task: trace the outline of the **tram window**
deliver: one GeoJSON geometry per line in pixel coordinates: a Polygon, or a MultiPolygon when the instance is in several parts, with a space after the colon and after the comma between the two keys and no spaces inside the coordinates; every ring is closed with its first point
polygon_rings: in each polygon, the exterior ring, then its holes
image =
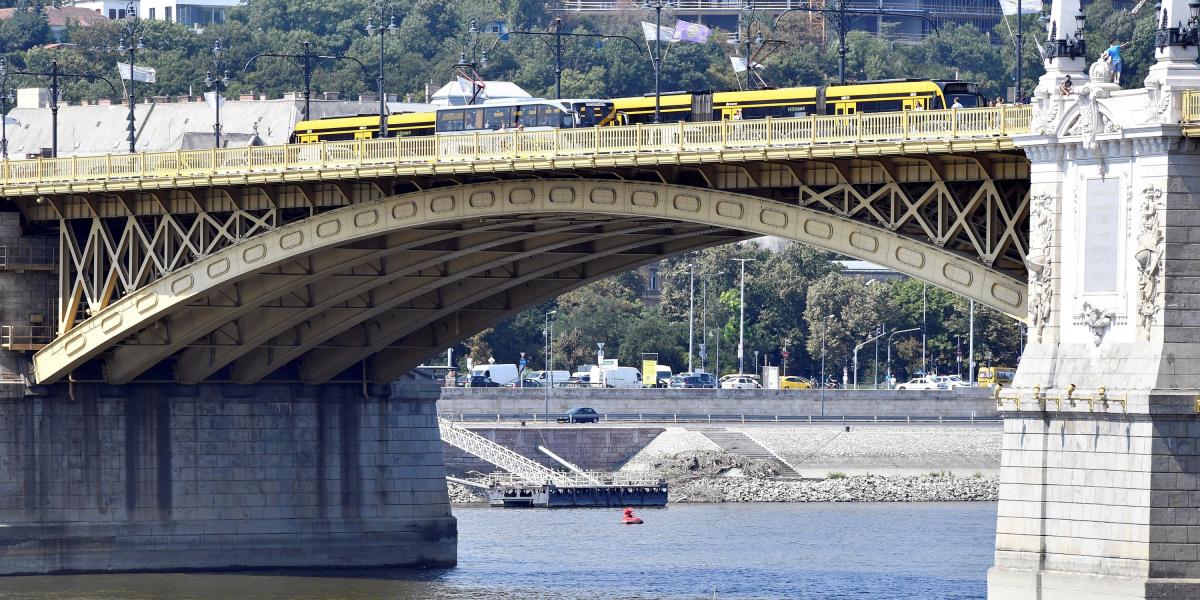
{"type": "Polygon", "coordinates": [[[504,126],[511,126],[512,120],[512,107],[492,107],[483,109],[486,114],[485,121],[482,128],[494,130],[499,129],[504,126]]]}
{"type": "Polygon", "coordinates": [[[468,131],[483,129],[485,109],[478,108],[464,110],[465,118],[465,125],[463,130],[468,131]]]}
{"type": "Polygon", "coordinates": [[[521,122],[527,127],[541,127],[545,126],[542,117],[542,107],[538,105],[525,105],[520,108],[521,122]]]}
{"type": "Polygon", "coordinates": [[[464,111],[460,110],[441,111],[437,115],[437,131],[442,132],[447,132],[462,131],[463,127],[464,111]]]}
{"type": "Polygon", "coordinates": [[[902,110],[902,100],[881,100],[879,101],[867,101],[858,103],[858,110],[861,112],[879,112],[898,111],[902,110]]]}

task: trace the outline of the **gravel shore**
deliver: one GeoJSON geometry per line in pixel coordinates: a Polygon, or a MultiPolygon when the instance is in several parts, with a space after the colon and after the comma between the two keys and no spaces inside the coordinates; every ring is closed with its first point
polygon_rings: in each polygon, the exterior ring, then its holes
{"type": "MultiPolygon", "coordinates": [[[[948,473],[932,473],[924,475],[868,475],[846,476],[839,473],[829,473],[825,479],[782,479],[772,463],[752,460],[716,450],[669,453],[654,453],[653,459],[645,455],[634,471],[646,477],[661,477],[670,483],[670,502],[889,502],[996,501],[998,493],[998,478],[990,475],[954,476],[948,473]]],[[[450,482],[449,487],[451,503],[475,503],[487,501],[479,490],[450,482]]]]}

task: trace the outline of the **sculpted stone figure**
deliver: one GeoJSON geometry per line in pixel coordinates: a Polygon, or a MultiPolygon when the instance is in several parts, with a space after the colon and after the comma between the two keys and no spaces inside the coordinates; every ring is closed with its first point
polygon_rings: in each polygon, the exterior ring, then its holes
{"type": "Polygon", "coordinates": [[[1080,317],[1085,325],[1091,330],[1093,337],[1094,345],[1099,346],[1106,332],[1113,323],[1115,319],[1115,313],[1110,310],[1106,310],[1093,306],[1088,302],[1084,302],[1081,309],[1080,317]]]}
{"type": "Polygon", "coordinates": [[[1137,271],[1138,301],[1137,313],[1140,326],[1149,340],[1151,328],[1159,309],[1158,301],[1159,279],[1161,274],[1163,233],[1158,223],[1158,204],[1163,192],[1155,186],[1144,189],[1140,213],[1141,221],[1137,241],[1137,249],[1134,255],[1137,271]]]}

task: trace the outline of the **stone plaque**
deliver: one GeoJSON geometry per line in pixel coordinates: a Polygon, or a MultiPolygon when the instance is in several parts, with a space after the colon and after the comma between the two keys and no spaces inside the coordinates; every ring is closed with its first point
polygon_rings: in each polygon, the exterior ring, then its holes
{"type": "Polygon", "coordinates": [[[1083,288],[1084,293],[1116,293],[1118,289],[1118,273],[1120,233],[1120,192],[1119,181],[1115,178],[1103,179],[1089,179],[1086,184],[1085,222],[1083,248],[1083,261],[1084,265],[1083,288]]]}

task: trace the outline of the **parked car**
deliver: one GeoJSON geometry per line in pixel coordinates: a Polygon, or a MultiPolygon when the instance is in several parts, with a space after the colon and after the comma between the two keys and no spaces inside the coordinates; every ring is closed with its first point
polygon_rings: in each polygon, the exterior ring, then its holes
{"type": "Polygon", "coordinates": [[[509,383],[504,387],[518,388],[516,387],[534,388],[538,388],[543,387],[540,381],[536,379],[530,378],[525,378],[521,383],[515,382],[509,383]]]}
{"type": "Polygon", "coordinates": [[[564,415],[557,418],[557,422],[564,423],[598,423],[601,417],[594,409],[586,407],[576,407],[570,409],[564,415]]]}
{"type": "Polygon", "coordinates": [[[919,377],[911,379],[907,382],[899,384],[896,389],[901,390],[941,390],[948,389],[947,383],[940,382],[933,375],[929,377],[919,377]]]}
{"type": "Polygon", "coordinates": [[[717,380],[712,374],[708,373],[695,373],[694,375],[700,378],[705,388],[717,388],[717,380]]]}
{"type": "Polygon", "coordinates": [[[544,384],[548,384],[552,383],[554,387],[561,387],[565,386],[571,376],[570,372],[563,370],[555,370],[553,371],[536,371],[529,374],[527,378],[539,381],[539,388],[544,384]]]}
{"type": "Polygon", "coordinates": [[[721,389],[757,389],[762,386],[754,379],[748,376],[736,376],[724,380],[721,384],[721,389]]]}
{"type": "Polygon", "coordinates": [[[780,378],[780,389],[797,389],[801,390],[806,389],[811,389],[813,386],[811,382],[804,378],[797,376],[785,376],[780,378]]]}
{"type": "Polygon", "coordinates": [[[934,376],[935,380],[946,385],[948,389],[955,389],[961,387],[968,387],[972,385],[965,381],[958,375],[947,375],[945,376],[934,376]]]}
{"type": "Polygon", "coordinates": [[[668,387],[675,389],[694,389],[707,387],[701,377],[693,375],[682,374],[671,377],[668,387]]]}
{"type": "Polygon", "coordinates": [[[500,387],[500,385],[486,376],[482,375],[472,375],[466,386],[466,387],[477,388],[500,387]]]}
{"type": "Polygon", "coordinates": [[[576,372],[566,381],[566,387],[589,387],[593,386],[590,376],[590,373],[586,372],[576,372]]]}

